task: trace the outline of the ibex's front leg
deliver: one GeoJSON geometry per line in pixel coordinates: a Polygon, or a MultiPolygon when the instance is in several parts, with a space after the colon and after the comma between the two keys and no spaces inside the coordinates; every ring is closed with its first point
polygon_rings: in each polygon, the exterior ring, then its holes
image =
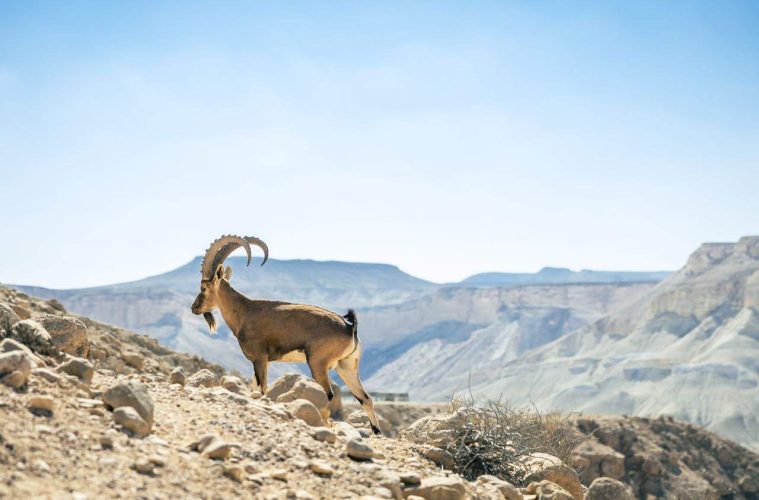
{"type": "Polygon", "coordinates": [[[267,385],[268,358],[259,358],[253,362],[256,381],[263,395],[266,395],[267,385]]]}

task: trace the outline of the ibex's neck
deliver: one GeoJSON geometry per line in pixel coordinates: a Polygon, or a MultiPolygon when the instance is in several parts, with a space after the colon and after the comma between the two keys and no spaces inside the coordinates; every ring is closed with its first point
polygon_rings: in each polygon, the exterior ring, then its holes
{"type": "Polygon", "coordinates": [[[245,320],[244,316],[246,312],[245,302],[248,301],[243,295],[232,288],[226,281],[222,281],[219,286],[217,294],[219,308],[223,318],[236,337],[245,320]]]}

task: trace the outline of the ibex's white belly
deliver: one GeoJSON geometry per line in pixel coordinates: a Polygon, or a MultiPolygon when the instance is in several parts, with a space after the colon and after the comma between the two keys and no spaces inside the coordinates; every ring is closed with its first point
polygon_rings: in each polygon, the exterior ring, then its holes
{"type": "Polygon", "coordinates": [[[306,362],[306,357],[304,351],[291,351],[279,359],[273,361],[277,362],[306,362]]]}

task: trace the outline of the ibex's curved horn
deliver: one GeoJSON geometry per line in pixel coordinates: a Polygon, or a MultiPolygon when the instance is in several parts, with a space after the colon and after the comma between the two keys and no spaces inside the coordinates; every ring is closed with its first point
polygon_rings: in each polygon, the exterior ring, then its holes
{"type": "Polygon", "coordinates": [[[250,246],[248,242],[240,236],[228,235],[221,237],[214,241],[206,251],[202,262],[201,269],[202,279],[211,279],[218,265],[222,263],[232,252],[241,246],[244,247],[247,254],[247,265],[249,265],[252,257],[250,246]]]}
{"type": "Polygon", "coordinates": [[[268,247],[265,242],[255,237],[245,237],[244,239],[249,243],[257,246],[263,250],[264,254],[264,258],[261,264],[262,267],[268,259],[269,252],[268,247]]]}

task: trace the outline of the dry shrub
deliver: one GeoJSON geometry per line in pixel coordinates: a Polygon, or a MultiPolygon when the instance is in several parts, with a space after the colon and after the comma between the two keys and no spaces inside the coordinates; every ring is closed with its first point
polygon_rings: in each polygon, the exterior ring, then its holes
{"type": "Polygon", "coordinates": [[[559,412],[542,413],[534,409],[514,409],[499,401],[488,400],[482,405],[476,405],[471,398],[451,401],[451,410],[465,416],[460,426],[454,430],[454,440],[446,449],[454,458],[456,472],[471,481],[484,474],[494,475],[518,486],[525,486],[526,469],[521,464],[528,454],[539,452],[550,454],[567,463],[575,446],[583,437],[569,419],[570,415],[559,412]]]}

